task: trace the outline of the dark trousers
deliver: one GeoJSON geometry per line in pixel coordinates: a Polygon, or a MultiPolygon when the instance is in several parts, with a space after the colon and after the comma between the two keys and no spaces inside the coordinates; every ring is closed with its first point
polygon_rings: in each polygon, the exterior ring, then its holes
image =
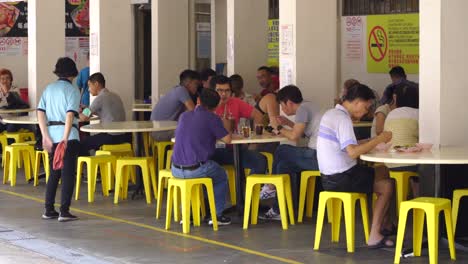
{"type": "Polygon", "coordinates": [[[86,137],[81,141],[81,145],[79,153],[79,156],[89,156],[89,150],[98,150],[102,145],[111,144],[131,143],[132,141],[131,133],[127,133],[118,135],[113,135],[106,133],[100,133],[95,135],[86,137]]]}
{"type": "Polygon", "coordinates": [[[62,180],[61,195],[61,203],[60,212],[68,212],[70,206],[75,184],[76,171],[77,159],[80,147],[80,144],[78,140],[70,140],[67,142],[67,146],[63,162],[63,168],[60,170],[53,170],[53,161],[55,150],[58,144],[58,143],[53,144],[52,153],[49,153],[50,175],[46,188],[46,200],[45,207],[47,211],[54,210],[54,206],[56,193],[58,185],[60,179],[62,180]]]}

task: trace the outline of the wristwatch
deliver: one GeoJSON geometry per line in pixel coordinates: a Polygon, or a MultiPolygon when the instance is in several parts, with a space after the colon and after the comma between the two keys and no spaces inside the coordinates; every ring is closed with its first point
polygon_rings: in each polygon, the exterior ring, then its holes
{"type": "Polygon", "coordinates": [[[276,129],[278,132],[282,129],[283,129],[283,126],[282,125],[278,125],[276,129]]]}

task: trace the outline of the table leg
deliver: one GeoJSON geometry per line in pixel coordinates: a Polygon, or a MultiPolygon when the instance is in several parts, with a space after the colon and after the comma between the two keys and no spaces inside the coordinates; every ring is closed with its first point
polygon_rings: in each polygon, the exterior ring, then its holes
{"type": "MultiPolygon", "coordinates": [[[[133,199],[132,200],[136,198],[143,198],[145,197],[143,184],[141,172],[137,169],[136,180],[136,186],[134,191],[131,197],[133,199]]],[[[136,135],[136,143],[135,150],[137,154],[137,156],[142,157],[144,156],[144,152],[143,141],[143,133],[135,133],[136,135]]]]}
{"type": "Polygon", "coordinates": [[[237,206],[236,206],[239,216],[243,215],[244,203],[244,197],[243,186],[244,186],[243,182],[245,178],[244,171],[242,170],[241,163],[241,156],[240,145],[238,144],[234,144],[233,147],[234,163],[236,178],[236,188],[237,202],[237,206]]]}

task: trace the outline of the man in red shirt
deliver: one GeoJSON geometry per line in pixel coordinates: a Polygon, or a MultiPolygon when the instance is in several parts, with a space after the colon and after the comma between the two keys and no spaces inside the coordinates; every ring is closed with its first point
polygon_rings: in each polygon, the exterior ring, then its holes
{"type": "MultiPolygon", "coordinates": [[[[235,131],[238,125],[240,118],[253,119],[255,124],[261,124],[263,116],[259,111],[247,103],[238,98],[232,97],[232,91],[229,77],[222,75],[216,77],[216,90],[220,96],[221,100],[215,112],[222,119],[226,129],[231,132],[235,131]]],[[[266,158],[257,151],[248,150],[247,148],[241,148],[241,167],[243,172],[243,168],[250,168],[252,174],[264,174],[266,170],[266,158]]],[[[222,165],[229,164],[233,164],[233,153],[232,148],[227,147],[225,148],[217,148],[213,158],[217,163],[222,165]]]]}

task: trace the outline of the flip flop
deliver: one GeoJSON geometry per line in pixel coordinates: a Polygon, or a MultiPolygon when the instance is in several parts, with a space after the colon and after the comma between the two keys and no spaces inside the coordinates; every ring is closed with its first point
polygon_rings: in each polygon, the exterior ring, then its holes
{"type": "Polygon", "coordinates": [[[385,237],[387,237],[397,235],[397,229],[396,225],[392,224],[391,229],[383,229],[381,230],[381,234],[385,237]]]}
{"type": "Polygon", "coordinates": [[[391,241],[385,235],[377,244],[373,245],[368,245],[368,249],[372,249],[389,248],[394,248],[395,246],[395,244],[394,244],[390,246],[386,244],[387,241],[391,241]]]}

